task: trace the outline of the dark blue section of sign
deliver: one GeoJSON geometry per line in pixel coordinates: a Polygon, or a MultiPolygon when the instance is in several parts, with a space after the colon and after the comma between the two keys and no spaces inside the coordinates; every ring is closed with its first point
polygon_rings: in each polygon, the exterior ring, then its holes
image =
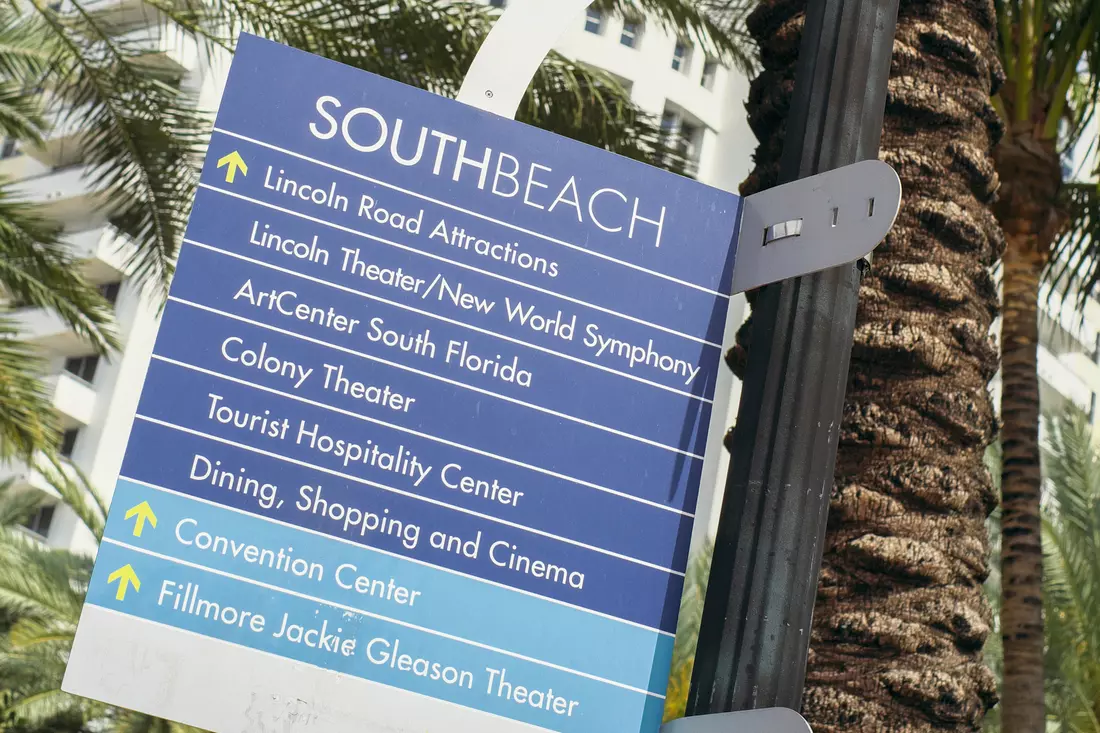
{"type": "MultiPolygon", "coordinates": [[[[319,246],[333,249],[326,277],[342,283],[340,246],[360,250],[370,263],[386,257],[383,251],[413,246],[425,254],[395,261],[422,268],[439,258],[456,263],[454,270],[466,272],[474,268],[533,285],[719,344],[722,340],[727,301],[712,294],[664,280],[652,274],[587,254],[399,192],[386,189],[363,179],[215,131],[208,160],[238,150],[250,160],[250,175],[228,184],[216,171],[204,177],[207,187],[197,196],[197,207],[212,206],[218,201],[231,203],[206,214],[189,231],[190,236],[202,242],[221,241],[244,250],[254,222],[259,222],[259,240],[265,231],[307,243],[317,236],[319,246]],[[322,193],[344,197],[336,207],[301,199],[311,184],[333,186],[322,193]],[[272,189],[281,180],[296,183],[295,195],[272,189]],[[610,278],[622,284],[614,289],[605,287],[610,278]],[[370,215],[380,210],[385,221],[380,223],[370,215]],[[360,209],[372,204],[361,216],[360,209]]],[[[529,290],[516,288],[514,294],[526,296],[529,290]]]]}
{"type": "MultiPolygon", "coordinates": [[[[706,444],[710,405],[663,389],[466,328],[432,320],[409,311],[191,245],[191,250],[180,264],[173,285],[172,296],[285,330],[291,330],[322,342],[374,356],[422,372],[430,372],[457,383],[477,388],[479,401],[487,402],[507,398],[552,411],[548,425],[570,426],[562,439],[569,442],[606,441],[623,460],[641,460],[647,468],[680,463],[680,458],[699,464],[706,444]],[[474,358],[483,358],[512,369],[495,378],[493,369],[473,371],[474,358]],[[523,373],[530,373],[530,386],[524,386],[523,373]],[[575,418],[590,424],[567,420],[563,416],[575,418]]],[[[530,435],[524,424],[538,411],[524,407],[525,416],[513,419],[513,426],[530,435]]],[[[441,400],[427,406],[442,410],[449,401],[441,400]]],[[[188,342],[192,340],[186,330],[174,336],[188,342]]],[[[463,388],[450,386],[449,396],[463,388]]],[[[325,348],[311,343],[312,350],[325,348]]]]}
{"type": "MultiPolygon", "coordinates": [[[[729,293],[733,261],[733,243],[739,226],[740,198],[617,156],[593,154],[592,148],[437,97],[410,94],[407,86],[287,49],[255,37],[242,36],[228,84],[241,93],[224,96],[217,120],[217,127],[319,159],[535,232],[551,234],[559,240],[723,293],[729,293]],[[518,190],[514,196],[492,194],[493,183],[504,194],[517,187],[496,176],[501,152],[516,161],[518,190]],[[458,156],[483,163],[488,149],[489,168],[483,185],[479,169],[464,165],[454,181],[458,156]],[[399,158],[415,161],[421,135],[426,144],[414,165],[399,164],[391,155],[395,140],[399,158]],[[663,206],[665,210],[660,246],[656,246],[656,226],[641,220],[659,218],[663,206]],[[563,192],[580,203],[579,207],[563,204],[549,210],[563,192]],[[278,95],[254,81],[278,77],[278,95]],[[339,101],[325,106],[329,118],[317,111],[319,98],[327,96],[339,101]],[[381,142],[373,153],[356,150],[344,140],[343,127],[354,144],[368,149],[381,142]],[[383,141],[378,117],[356,109],[368,108],[385,121],[387,136],[383,141]],[[593,195],[607,188],[621,193],[607,193],[592,201],[593,195]],[[593,223],[592,210],[607,230],[600,228],[593,223]],[[402,120],[402,133],[395,137],[397,120],[402,120]],[[631,220],[635,221],[634,238],[629,236],[631,220]]],[[[211,154],[206,162],[207,177],[218,159],[211,154]]],[[[506,158],[502,169],[512,169],[506,158]]]]}
{"type": "Polygon", "coordinates": [[[633,496],[691,512],[695,504],[702,465],[700,461],[580,424],[565,432],[563,419],[440,381],[427,375],[393,368],[385,364],[339,350],[317,346],[300,338],[218,315],[202,309],[174,302],[167,308],[163,318],[165,337],[157,341],[157,354],[354,412],[360,412],[387,422],[633,496]],[[385,388],[417,401],[398,411],[377,407],[353,396],[353,383],[385,388]],[[240,361],[246,349],[271,364],[270,358],[282,363],[276,374],[226,361],[225,354],[240,361]],[[284,372],[287,361],[314,372],[295,389],[298,379],[284,372]],[[532,439],[556,434],[556,439],[532,439]]]}
{"type": "MultiPolygon", "coordinates": [[[[250,258],[445,318],[466,320],[476,327],[594,363],[683,392],[710,396],[718,367],[726,305],[715,315],[715,298],[680,287],[647,287],[654,283],[638,283],[637,289],[608,289],[591,270],[591,262],[581,263],[584,277],[562,275],[557,281],[538,285],[542,291],[526,287],[518,280],[498,277],[337,230],[333,230],[205,189],[198,194],[194,213],[200,223],[187,232],[193,240],[250,258]],[[608,311],[580,304],[552,294],[571,283],[585,283],[615,299],[608,311]],[[618,353],[624,344],[636,345],[676,361],[677,369],[667,371],[645,361],[632,365],[618,353]],[[283,253],[276,246],[286,240],[305,244],[297,249],[309,256],[301,260],[283,253]],[[638,316],[648,305],[667,316],[643,323],[638,316]],[[380,284],[379,277],[395,277],[402,274],[406,289],[380,284]],[[710,332],[678,331],[673,327],[680,319],[710,332]],[[694,376],[678,366],[682,363],[700,371],[694,376]]],[[[405,240],[429,253],[435,248],[421,236],[405,240]]],[[[524,282],[535,279],[525,273],[524,282]]]]}
{"type": "Polygon", "coordinates": [[[602,548],[683,572],[692,522],[688,516],[481,454],[305,403],[277,396],[258,388],[218,378],[156,359],[152,364],[140,408],[144,415],[383,484],[444,503],[602,548]],[[397,474],[360,461],[351,462],[308,448],[318,440],[304,436],[304,447],[295,443],[301,424],[320,425],[324,434],[361,444],[370,441],[381,450],[397,451],[398,446],[433,470],[428,477],[414,484],[419,474],[397,474]],[[242,423],[245,415],[268,416],[271,420],[290,419],[285,438],[274,438],[211,419],[211,407],[236,409],[242,423]],[[486,480],[481,497],[461,490],[460,477],[486,480]],[[511,502],[484,497],[493,482],[512,490],[511,502]],[[221,397],[216,403],[211,394],[221,397]]]}
{"type": "MultiPolygon", "coordinates": [[[[439,506],[234,446],[223,444],[139,419],[135,423],[122,471],[124,477],[180,491],[186,494],[485,579],[668,632],[674,632],[683,585],[683,577],[439,506]],[[279,486],[278,502],[263,510],[252,494],[189,478],[193,471],[202,476],[206,463],[195,468],[196,454],[221,469],[279,486]],[[464,543],[481,541],[468,549],[472,557],[429,547],[430,533],[439,531],[464,543]],[[386,519],[393,534],[367,528],[369,520],[348,523],[348,507],[386,519]],[[510,564],[531,568],[536,559],[567,571],[542,578],[506,567],[510,564]],[[582,588],[573,587],[578,579],[571,573],[583,573],[582,588]],[[505,567],[490,561],[490,553],[505,567]],[[420,527],[416,534],[409,527],[420,527]]],[[[160,381],[152,371],[146,392],[176,390],[171,380],[160,381]]],[[[301,458],[291,449],[279,453],[301,458]]],[[[188,392],[176,405],[194,397],[188,392]]]]}

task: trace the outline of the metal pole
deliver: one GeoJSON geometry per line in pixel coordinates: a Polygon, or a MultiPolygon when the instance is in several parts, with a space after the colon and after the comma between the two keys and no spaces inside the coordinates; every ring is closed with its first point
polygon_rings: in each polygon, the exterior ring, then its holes
{"type": "MultiPolygon", "coordinates": [[[[732,456],[703,616],[688,707],[689,716],[772,707],[800,708],[811,622],[822,553],[857,307],[860,272],[855,263],[764,288],[757,297],[742,400],[733,437],[732,456]]],[[[794,92],[780,170],[780,184],[878,156],[899,0],[809,0],[794,92]]]]}

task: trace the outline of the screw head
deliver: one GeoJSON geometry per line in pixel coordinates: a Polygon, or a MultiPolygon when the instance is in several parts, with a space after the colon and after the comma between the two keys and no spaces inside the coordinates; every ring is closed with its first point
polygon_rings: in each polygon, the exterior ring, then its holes
{"type": "Polygon", "coordinates": [[[488,98],[493,98],[494,94],[492,90],[486,90],[484,95],[488,98]]]}

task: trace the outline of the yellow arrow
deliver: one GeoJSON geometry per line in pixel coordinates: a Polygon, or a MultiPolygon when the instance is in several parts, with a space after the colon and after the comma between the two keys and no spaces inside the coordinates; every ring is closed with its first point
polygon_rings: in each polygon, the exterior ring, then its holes
{"type": "Polygon", "coordinates": [[[147,501],[143,501],[142,503],[129,509],[124,518],[127,520],[137,517],[133,531],[133,536],[141,538],[146,520],[155,529],[157,525],[157,518],[151,507],[147,501]]]}
{"type": "Polygon", "coordinates": [[[219,159],[217,165],[218,169],[228,166],[226,173],[226,183],[233,183],[238,169],[243,175],[247,176],[248,168],[245,162],[237,150],[233,152],[219,159]]]}
{"type": "Polygon", "coordinates": [[[140,592],[140,582],[131,564],[128,564],[123,567],[110,574],[108,578],[108,584],[119,580],[119,585],[116,594],[116,599],[120,601],[124,601],[128,587],[132,585],[136,592],[140,592]]]}

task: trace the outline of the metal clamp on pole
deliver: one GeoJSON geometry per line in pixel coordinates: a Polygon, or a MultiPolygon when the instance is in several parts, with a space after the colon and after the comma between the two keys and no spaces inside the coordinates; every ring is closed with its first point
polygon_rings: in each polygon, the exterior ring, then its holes
{"type": "Polygon", "coordinates": [[[770,708],[765,709],[698,716],[671,721],[662,726],[661,733],[812,733],[809,725],[799,713],[786,708],[770,708]]]}
{"type": "Polygon", "coordinates": [[[901,206],[902,188],[898,174],[885,162],[870,160],[856,163],[781,185],[745,198],[733,276],[733,293],[742,292],[791,277],[801,276],[858,260],[872,251],[885,237],[893,226],[901,206]]]}

